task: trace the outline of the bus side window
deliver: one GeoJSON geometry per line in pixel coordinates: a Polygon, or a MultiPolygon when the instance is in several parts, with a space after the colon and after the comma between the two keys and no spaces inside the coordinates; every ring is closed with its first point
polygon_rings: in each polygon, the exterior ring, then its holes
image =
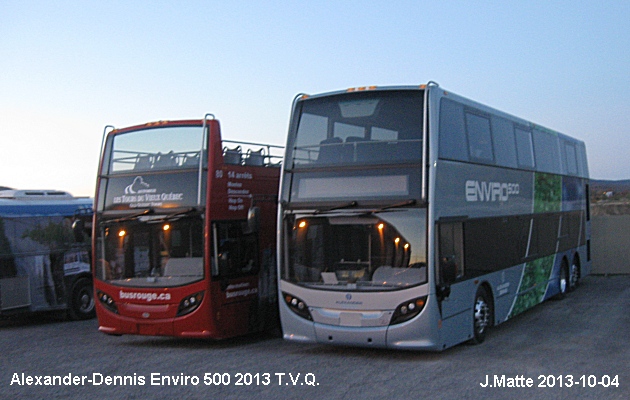
{"type": "Polygon", "coordinates": [[[468,148],[464,118],[464,109],[462,105],[449,99],[443,98],[440,103],[440,116],[439,158],[462,161],[469,161],[468,152],[468,148]]]}
{"type": "Polygon", "coordinates": [[[451,283],[464,276],[463,247],[463,222],[448,223],[441,223],[438,225],[439,233],[438,251],[439,263],[438,261],[440,281],[442,283],[451,283]]]}

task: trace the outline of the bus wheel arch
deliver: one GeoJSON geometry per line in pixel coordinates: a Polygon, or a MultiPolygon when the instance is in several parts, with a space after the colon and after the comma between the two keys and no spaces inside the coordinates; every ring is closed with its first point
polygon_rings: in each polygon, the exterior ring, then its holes
{"type": "Polygon", "coordinates": [[[473,303],[473,335],[471,341],[472,344],[480,344],[485,340],[488,329],[493,325],[494,315],[494,304],[492,296],[492,292],[488,284],[485,282],[478,286],[473,303]]]}
{"type": "Polygon", "coordinates": [[[71,320],[83,320],[90,319],[95,317],[95,301],[92,280],[87,277],[81,277],[76,279],[72,286],[68,300],[68,315],[71,320]]]}

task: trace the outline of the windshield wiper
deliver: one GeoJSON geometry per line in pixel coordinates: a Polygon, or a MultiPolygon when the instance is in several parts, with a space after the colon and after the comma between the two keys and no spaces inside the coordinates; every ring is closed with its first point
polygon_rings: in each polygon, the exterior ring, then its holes
{"type": "Polygon", "coordinates": [[[356,201],[351,201],[351,202],[337,206],[331,208],[318,210],[315,210],[313,214],[317,214],[330,212],[332,211],[344,209],[352,207],[356,207],[359,203],[356,201]]]}
{"type": "Polygon", "coordinates": [[[148,208],[139,213],[134,214],[127,216],[105,221],[102,222],[101,225],[108,225],[115,224],[123,222],[125,222],[137,219],[143,216],[153,214],[154,212],[153,208],[148,208]]]}
{"type": "Polygon", "coordinates": [[[397,208],[401,207],[414,205],[416,204],[416,200],[414,199],[410,199],[403,202],[397,203],[387,206],[381,208],[377,211],[382,211],[393,208],[397,208]]]}
{"type": "Polygon", "coordinates": [[[374,210],[370,211],[371,214],[376,213],[382,212],[390,209],[403,207],[407,206],[411,206],[416,204],[416,200],[414,199],[410,199],[403,202],[397,203],[379,208],[374,210]]]}
{"type": "Polygon", "coordinates": [[[197,210],[194,207],[190,207],[186,209],[181,211],[174,212],[170,214],[165,215],[161,218],[157,218],[151,221],[152,222],[168,221],[188,214],[193,212],[197,210]]]}

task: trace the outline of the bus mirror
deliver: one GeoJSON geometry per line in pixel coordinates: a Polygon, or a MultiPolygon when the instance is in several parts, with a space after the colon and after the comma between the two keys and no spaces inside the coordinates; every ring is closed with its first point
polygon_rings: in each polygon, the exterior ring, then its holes
{"type": "Polygon", "coordinates": [[[74,235],[75,242],[78,243],[83,243],[84,241],[84,234],[85,226],[84,221],[78,219],[73,222],[72,226],[72,230],[74,235]]]}
{"type": "Polygon", "coordinates": [[[449,284],[440,284],[442,285],[437,285],[436,289],[436,293],[439,299],[440,300],[444,300],[444,299],[449,297],[451,292],[451,289],[449,284]]]}
{"type": "Polygon", "coordinates": [[[255,206],[253,206],[248,210],[247,219],[248,225],[250,232],[254,233],[258,232],[259,228],[259,220],[260,208],[255,206]]]}

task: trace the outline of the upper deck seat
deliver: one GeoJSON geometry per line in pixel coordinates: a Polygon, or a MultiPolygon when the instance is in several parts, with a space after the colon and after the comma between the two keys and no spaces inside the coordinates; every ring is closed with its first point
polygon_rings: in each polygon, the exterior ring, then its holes
{"type": "Polygon", "coordinates": [[[321,141],[320,146],[317,162],[327,164],[338,164],[342,162],[342,150],[343,142],[341,138],[336,137],[332,137],[321,141]]]}

